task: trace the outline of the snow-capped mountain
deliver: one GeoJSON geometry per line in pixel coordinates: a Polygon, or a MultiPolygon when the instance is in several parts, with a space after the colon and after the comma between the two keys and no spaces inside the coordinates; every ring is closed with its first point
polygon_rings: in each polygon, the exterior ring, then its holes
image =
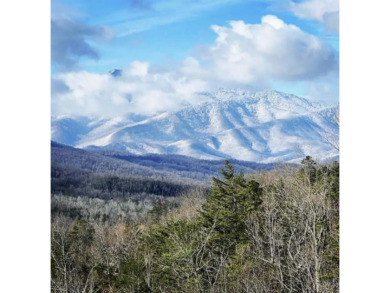
{"type": "Polygon", "coordinates": [[[319,159],[325,159],[337,157],[339,153],[326,141],[330,134],[334,137],[339,131],[334,119],[336,107],[327,107],[293,95],[272,91],[268,91],[253,93],[242,90],[221,90],[215,93],[204,93],[209,101],[197,106],[189,106],[175,112],[167,112],[151,117],[143,117],[132,115],[105,120],[93,120],[85,118],[77,118],[61,117],[52,119],[52,139],[61,143],[69,144],[80,148],[99,147],[123,150],[136,154],[158,153],[163,154],[179,154],[204,159],[214,159],[229,158],[266,163],[282,161],[295,161],[308,154],[319,159]]]}

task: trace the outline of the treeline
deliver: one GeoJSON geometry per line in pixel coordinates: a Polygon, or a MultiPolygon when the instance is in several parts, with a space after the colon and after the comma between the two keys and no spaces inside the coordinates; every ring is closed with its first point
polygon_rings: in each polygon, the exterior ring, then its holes
{"type": "Polygon", "coordinates": [[[124,176],[94,173],[75,169],[68,169],[52,165],[51,170],[51,190],[52,194],[61,194],[75,196],[79,196],[94,197],[102,199],[123,198],[128,198],[142,193],[146,194],[164,196],[177,196],[195,187],[193,184],[182,184],[163,179],[135,176],[124,176]]]}
{"type": "Polygon", "coordinates": [[[142,166],[125,161],[102,155],[96,152],[87,150],[79,149],[68,146],[62,145],[52,141],[51,144],[51,165],[66,169],[79,170],[88,172],[92,172],[96,174],[107,174],[125,176],[137,176],[174,179],[180,179],[180,176],[172,173],[161,172],[142,166]]]}
{"type": "Polygon", "coordinates": [[[339,210],[338,205],[339,187],[339,166],[337,162],[325,166],[317,164],[308,156],[299,169],[279,170],[259,173],[249,177],[235,173],[234,168],[228,162],[220,179],[214,177],[212,189],[205,195],[191,190],[187,195],[177,198],[174,205],[165,198],[155,201],[144,218],[127,223],[120,219],[109,222],[95,221],[84,216],[77,219],[58,213],[52,219],[52,292],[234,292],[316,292],[338,292],[339,246],[339,210]]]}
{"type": "MultiPolygon", "coordinates": [[[[63,145],[51,141],[51,164],[62,168],[79,170],[97,173],[124,176],[137,176],[158,178],[173,181],[199,184],[199,181],[209,181],[224,165],[224,160],[201,160],[189,157],[178,155],[168,155],[154,154],[138,156],[130,154],[126,152],[112,151],[92,148],[88,149],[79,149],[63,145]]],[[[236,170],[248,173],[256,171],[269,170],[273,168],[274,164],[262,164],[251,162],[234,160],[230,161],[235,165],[236,170]]]]}
{"type": "MultiPolygon", "coordinates": [[[[212,175],[215,175],[224,165],[224,160],[202,160],[180,155],[166,155],[154,154],[138,156],[127,153],[123,153],[111,151],[99,151],[106,156],[123,160],[146,167],[150,167],[156,170],[175,173],[187,177],[200,180],[208,178],[212,175]]],[[[263,164],[232,159],[230,162],[234,165],[236,170],[240,172],[248,173],[256,171],[264,171],[274,169],[274,164],[263,164]]]]}

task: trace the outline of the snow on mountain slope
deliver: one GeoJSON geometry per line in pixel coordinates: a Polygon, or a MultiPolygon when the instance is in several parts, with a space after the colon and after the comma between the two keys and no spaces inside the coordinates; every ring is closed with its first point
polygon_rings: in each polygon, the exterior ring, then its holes
{"type": "Polygon", "coordinates": [[[95,125],[90,125],[90,123],[95,124],[94,121],[86,117],[59,116],[61,117],[51,118],[51,139],[57,142],[68,145],[72,146],[76,144],[83,135],[85,135],[94,128],[95,125]]]}
{"type": "Polygon", "coordinates": [[[327,108],[323,106],[295,96],[274,91],[268,91],[253,93],[241,90],[221,90],[215,94],[203,93],[209,97],[209,101],[198,106],[191,106],[172,113],[167,112],[143,120],[131,119],[127,117],[121,117],[97,123],[95,128],[78,131],[78,141],[71,144],[81,148],[94,146],[124,150],[136,154],[158,153],[163,154],[179,154],[204,159],[214,159],[229,158],[266,163],[281,161],[296,161],[305,155],[309,155],[322,159],[337,157],[338,153],[324,140],[324,134],[337,132],[338,130],[332,119],[336,108],[327,108]]]}
{"type": "Polygon", "coordinates": [[[98,119],[93,119],[86,117],[79,117],[64,115],[51,119],[51,140],[67,145],[74,146],[84,137],[103,137],[108,135],[122,126],[134,122],[144,120],[146,117],[142,115],[133,114],[129,114],[125,116],[120,116],[113,119],[106,119],[102,118],[98,119]]]}

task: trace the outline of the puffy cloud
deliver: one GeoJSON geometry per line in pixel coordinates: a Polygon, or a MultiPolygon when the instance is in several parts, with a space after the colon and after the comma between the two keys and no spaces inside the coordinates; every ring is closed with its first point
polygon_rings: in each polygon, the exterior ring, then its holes
{"type": "Polygon", "coordinates": [[[80,57],[87,57],[95,60],[99,58],[98,52],[87,42],[89,38],[109,39],[113,37],[113,33],[108,28],[100,26],[89,26],[71,19],[58,17],[59,18],[52,18],[51,23],[51,61],[55,64],[57,69],[61,71],[74,70],[77,66],[77,62],[80,57]]]}
{"type": "Polygon", "coordinates": [[[337,58],[332,48],[326,43],[317,37],[304,32],[294,25],[290,25],[273,15],[263,16],[261,24],[246,24],[242,21],[230,21],[230,27],[213,26],[212,28],[218,35],[215,45],[209,50],[211,57],[212,70],[217,78],[224,81],[243,84],[273,80],[289,81],[308,80],[324,75],[337,68],[338,63],[337,58]]]}
{"type": "Polygon", "coordinates": [[[297,3],[292,1],[291,0],[289,6],[291,11],[297,16],[303,19],[316,20],[323,23],[326,29],[331,32],[339,32],[339,0],[305,0],[307,1],[297,3]]]}
{"type": "Polygon", "coordinates": [[[134,61],[128,67],[124,69],[121,76],[114,77],[109,74],[99,74],[84,72],[72,72],[57,74],[56,79],[56,85],[61,89],[53,94],[52,102],[54,115],[65,114],[112,117],[128,113],[151,114],[169,110],[175,110],[186,105],[199,103],[208,98],[197,93],[207,91],[214,90],[220,87],[244,87],[259,90],[265,85],[275,82],[304,82],[310,84],[324,77],[337,76],[338,61],[336,54],[330,46],[322,40],[301,30],[296,26],[287,24],[276,16],[268,15],[263,17],[260,24],[247,24],[242,21],[232,21],[229,26],[211,26],[217,35],[214,45],[204,48],[200,57],[191,56],[183,60],[180,64],[170,68],[158,68],[151,66],[146,62],[134,61]]]}

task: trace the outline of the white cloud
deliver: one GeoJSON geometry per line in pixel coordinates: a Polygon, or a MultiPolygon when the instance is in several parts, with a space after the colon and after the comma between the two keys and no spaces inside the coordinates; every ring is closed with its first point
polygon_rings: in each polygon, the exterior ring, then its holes
{"type": "Polygon", "coordinates": [[[126,72],[125,73],[130,75],[131,76],[135,76],[142,77],[147,76],[149,68],[149,63],[145,62],[136,61],[132,62],[129,69],[124,71],[126,72]]]}
{"type": "Polygon", "coordinates": [[[247,24],[242,21],[232,21],[229,26],[211,26],[218,36],[212,46],[203,50],[202,56],[198,57],[191,56],[183,60],[181,64],[169,69],[154,68],[146,62],[135,61],[123,70],[122,76],[115,78],[108,74],[99,74],[84,72],[71,72],[58,74],[55,78],[61,86],[62,90],[54,93],[52,99],[53,115],[65,114],[112,117],[132,112],[142,114],[152,114],[168,110],[175,110],[185,105],[200,103],[206,97],[196,94],[200,92],[214,90],[220,87],[247,87],[258,89],[265,85],[274,82],[304,82],[311,83],[325,76],[337,75],[338,59],[332,48],[322,40],[301,30],[296,26],[287,24],[276,16],[268,15],[263,17],[260,24],[247,24]]]}
{"type": "Polygon", "coordinates": [[[148,73],[149,64],[142,62],[136,61],[123,71],[122,77],[114,77],[109,74],[100,74],[85,72],[60,73],[56,78],[64,83],[68,90],[54,93],[52,99],[52,113],[54,116],[62,114],[89,116],[114,117],[128,113],[151,114],[168,110],[174,110],[187,104],[195,104],[202,101],[195,97],[198,91],[204,91],[209,89],[206,82],[194,78],[190,79],[184,76],[180,76],[174,72],[154,73],[148,73]]]}
{"type": "Polygon", "coordinates": [[[301,30],[297,26],[287,24],[274,15],[263,16],[261,24],[246,24],[242,21],[230,21],[230,27],[213,26],[212,28],[218,35],[215,45],[210,50],[213,75],[221,80],[236,83],[242,83],[265,82],[271,80],[293,81],[298,80],[309,80],[328,73],[337,67],[337,58],[332,48],[322,40],[301,30]]]}
{"type": "Polygon", "coordinates": [[[316,20],[324,24],[325,28],[329,31],[334,32],[338,32],[339,22],[339,0],[306,0],[306,1],[298,3],[291,1],[289,6],[291,11],[297,16],[303,19],[316,20]]]}

